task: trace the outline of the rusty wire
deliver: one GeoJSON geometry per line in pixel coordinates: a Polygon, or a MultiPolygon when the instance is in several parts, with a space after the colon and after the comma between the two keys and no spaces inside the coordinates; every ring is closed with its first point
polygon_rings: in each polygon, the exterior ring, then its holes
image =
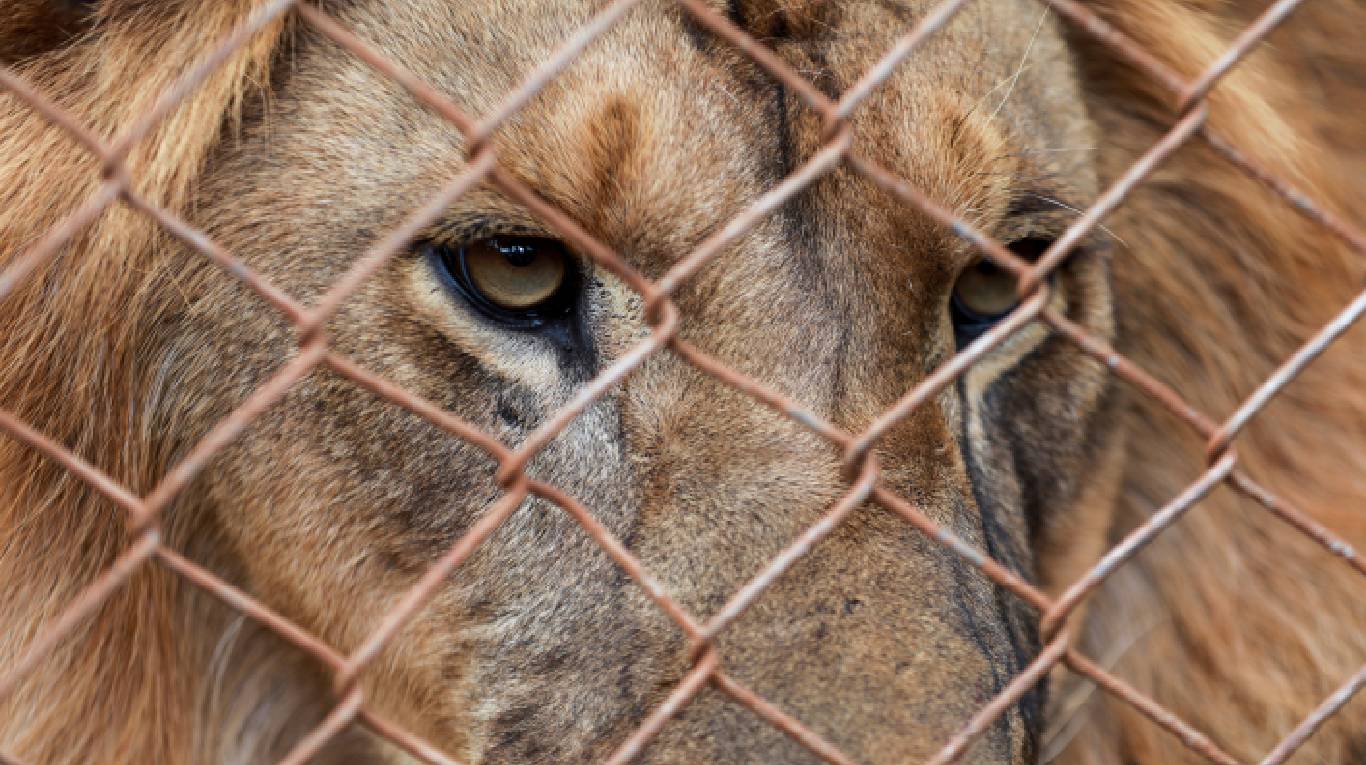
{"type": "MultiPolygon", "coordinates": [[[[1,408],[0,431],[40,452],[125,511],[133,542],[111,565],[43,628],[21,658],[0,672],[2,698],[134,574],[153,560],[318,659],[333,675],[337,704],[280,762],[305,763],[339,732],[357,722],[426,764],[458,765],[459,761],[369,709],[357,679],[468,556],[533,495],[562,508],[680,628],[693,646],[693,667],[606,762],[629,763],[701,689],[710,685],[833,765],[856,763],[833,744],[727,674],[714,639],[775,580],[860,505],[878,504],[965,559],[1039,612],[1045,645],[1041,653],[949,740],[930,762],[955,763],[993,722],[1060,663],[1127,703],[1213,763],[1240,763],[1193,727],[1068,645],[1067,617],[1110,575],[1219,485],[1229,485],[1366,576],[1366,561],[1341,538],[1256,482],[1238,463],[1236,436],[1278,393],[1366,312],[1364,292],[1299,349],[1222,423],[1191,407],[1181,395],[1048,306],[1048,274],[1169,156],[1197,138],[1360,254],[1366,255],[1366,235],[1261,166],[1208,125],[1208,98],[1223,77],[1305,1],[1279,0],[1243,31],[1223,55],[1192,80],[1184,78],[1076,0],[1037,0],[1114,50],[1169,91],[1179,119],[1032,265],[908,183],[857,152],[846,121],[904,60],[951,20],[969,0],[947,0],[931,10],[837,100],[829,98],[764,45],[700,0],[676,0],[694,20],[745,54],[814,110],[825,123],[826,142],[812,157],[652,282],[499,165],[487,139],[581,53],[642,1],[616,0],[602,10],[481,119],[470,115],[446,96],[385,57],[317,7],[300,0],[269,0],[185,71],[132,126],[106,142],[16,75],[0,67],[0,86],[79,143],[102,163],[103,181],[92,195],[0,273],[0,301],[117,201],[139,211],[267,300],[298,330],[298,352],[189,451],[146,496],[140,498],[106,474],[1,408]],[[298,303],[185,221],[135,192],[124,163],[128,155],[222,63],[266,25],[290,13],[393,81],[463,133],[469,166],[375,244],[311,307],[298,303]],[[390,608],[378,627],[348,656],[164,544],[158,524],[162,512],[226,445],[307,375],[320,366],[480,448],[497,462],[502,497],[390,608]],[[1022,304],[1012,315],[935,370],[860,433],[848,433],[678,337],[679,316],[670,296],[770,212],[838,166],[848,168],[912,207],[929,214],[1017,277],[1022,304]],[[991,349],[1034,321],[1042,321],[1144,394],[1159,402],[1207,442],[1209,465],[1184,491],[1127,536],[1057,599],[1048,596],[930,518],[883,484],[872,450],[884,433],[960,376],[991,349]],[[643,297],[650,334],[582,389],[516,448],[348,360],[330,347],[321,329],[351,295],[455,201],[481,182],[491,184],[528,209],[579,251],[620,278],[643,297]],[[849,485],[844,495],[704,623],[688,612],[587,508],[558,488],[532,479],[522,469],[574,419],[653,355],[666,350],[842,448],[849,485]]],[[[1364,666],[1264,757],[1262,765],[1282,764],[1366,683],[1364,666]]],[[[19,763],[0,752],[0,763],[19,763]]]]}

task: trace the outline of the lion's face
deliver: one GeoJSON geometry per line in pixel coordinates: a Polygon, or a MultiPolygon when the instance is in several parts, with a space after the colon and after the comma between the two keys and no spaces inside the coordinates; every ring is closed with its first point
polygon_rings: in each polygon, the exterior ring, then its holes
{"type": "MultiPolygon", "coordinates": [[[[670,692],[690,665],[684,636],[561,508],[531,499],[480,548],[365,678],[376,704],[454,754],[487,763],[575,762],[607,754],[670,692]]],[[[683,284],[676,295],[684,339],[849,431],[857,433],[1010,306],[1009,287],[964,241],[844,168],[820,180],[683,284]]],[[[748,60],[664,3],[646,3],[585,53],[496,134],[498,161],[647,276],[656,278],[812,155],[823,142],[820,120],[748,60]]],[[[1037,652],[1036,615],[885,508],[869,503],[773,584],[718,640],[727,672],[865,762],[896,762],[933,753],[1037,652]]],[[[271,410],[201,478],[195,507],[228,539],[232,566],[250,588],[339,647],[353,650],[399,596],[502,495],[485,452],[335,376],[317,372],[271,410]]],[[[467,195],[361,291],[327,328],[337,347],[358,363],[515,445],[648,334],[640,297],[519,206],[486,185],[467,195]]],[[[530,463],[529,474],[580,500],[700,620],[710,616],[848,490],[838,448],[664,350],[592,406],[530,463]]],[[[312,32],[301,32],[270,91],[211,165],[195,222],[291,294],[313,301],[364,251],[466,166],[460,133],[364,64],[312,32]]],[[[1061,29],[1030,0],[975,2],[870,97],[853,119],[856,150],[967,215],[985,232],[1035,255],[1097,192],[1093,132],[1061,29]]],[[[890,431],[876,450],[886,487],[1027,577],[1040,577],[1042,540],[1066,513],[1102,439],[1092,430],[1105,375],[1074,346],[1032,325],[890,431]]],[[[595,11],[596,2],[353,3],[338,15],[359,35],[476,114],[487,113],[595,11]]],[[[192,399],[226,411],[281,364],[296,338],[269,308],[208,270],[185,288],[192,297],[168,354],[168,411],[192,399]]],[[[931,4],[913,1],[817,3],[802,11],[739,7],[729,12],[830,94],[848,89],[931,4]]],[[[652,744],[643,760],[658,763],[808,762],[812,755],[718,692],[706,689],[652,744]]],[[[1099,244],[1073,258],[1053,281],[1053,305],[1103,336],[1111,326],[1099,244]]],[[[1043,696],[1031,693],[973,751],[974,762],[1027,762],[1034,750],[1043,696]]]]}

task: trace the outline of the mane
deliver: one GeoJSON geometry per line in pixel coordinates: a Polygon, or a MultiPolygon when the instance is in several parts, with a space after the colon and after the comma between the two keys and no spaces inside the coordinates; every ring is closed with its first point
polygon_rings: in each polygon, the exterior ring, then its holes
{"type": "MultiPolygon", "coordinates": [[[[31,274],[0,302],[0,405],[140,494],[149,490],[166,467],[168,445],[154,435],[144,403],[154,375],[144,351],[174,290],[175,257],[183,258],[148,217],[116,203],[47,264],[31,274]]],[[[172,618],[181,583],[154,564],[146,566],[0,703],[0,738],[10,750],[44,762],[183,762],[192,743],[192,672],[181,671],[197,649],[172,618]]],[[[101,2],[97,15],[61,25],[70,35],[42,39],[49,47],[12,64],[17,73],[96,134],[109,140],[142,116],[191,62],[247,17],[249,1],[151,3],[101,2]]],[[[10,438],[0,438],[0,580],[7,583],[0,593],[0,665],[10,666],[45,625],[130,543],[123,512],[47,459],[10,438]]],[[[101,181],[101,165],[88,151],[11,95],[0,97],[0,270],[94,194],[101,181]]],[[[265,82],[283,25],[276,23],[231,56],[130,152],[126,163],[138,194],[167,210],[185,210],[206,159],[250,91],[265,82]]],[[[5,57],[40,41],[25,37],[58,2],[18,3],[16,28],[0,31],[5,57]]],[[[58,21],[74,21],[66,10],[58,21]]]]}
{"type": "MultiPolygon", "coordinates": [[[[1240,757],[1258,758],[1358,667],[1366,653],[1359,574],[1228,489],[1219,489],[1093,596],[1083,648],[1204,731],[1237,732],[1218,743],[1240,757]]],[[[1167,162],[1108,223],[1126,242],[1113,256],[1122,350],[1215,418],[1227,416],[1279,363],[1364,287],[1366,261],[1197,141],[1167,162]]],[[[140,494],[152,488],[177,448],[154,426],[148,403],[158,369],[148,354],[177,298],[176,281],[185,253],[143,215],[116,205],[0,301],[0,405],[140,494]]],[[[200,687],[194,668],[212,665],[212,648],[187,639],[175,618],[185,585],[155,565],[145,567],[0,703],[0,741],[41,762],[187,762],[200,687]]],[[[1263,165],[1345,216],[1366,168],[1361,71],[1366,56],[1353,32],[1366,28],[1366,8],[1347,0],[1310,3],[1273,42],[1235,70],[1214,94],[1212,125],[1263,165]],[[1326,109],[1322,93],[1331,85],[1336,103],[1326,109]]],[[[111,136],[133,123],[194,59],[247,16],[250,0],[147,2],[102,2],[98,17],[64,19],[62,35],[25,35],[43,25],[44,2],[17,3],[14,28],[0,31],[0,59],[100,135],[111,136]]],[[[52,618],[130,543],[122,512],[49,460],[11,439],[0,438],[0,577],[0,667],[9,666],[52,618]]],[[[1343,339],[1265,410],[1236,442],[1242,464],[1257,479],[1351,541],[1366,541],[1366,449],[1366,349],[1359,331],[1343,339]]],[[[287,27],[277,22],[227,59],[128,156],[138,194],[175,213],[189,210],[203,166],[247,99],[267,84],[287,27]]],[[[73,140],[10,95],[0,100],[0,272],[96,191],[100,164],[73,140]]],[[[1134,394],[1122,412],[1128,455],[1112,541],[1177,494],[1205,465],[1204,444],[1158,406],[1134,394]]],[[[1100,153],[1103,175],[1113,179],[1172,122],[1171,96],[1083,33],[1072,37],[1106,146],[1100,153]]],[[[1191,77],[1218,56],[1248,17],[1243,5],[1210,0],[1096,0],[1092,5],[1170,66],[1191,77]]],[[[1181,762],[1187,750],[1123,703],[1064,684],[1051,740],[1073,763],[1181,762]]],[[[1325,762],[1346,762],[1354,744],[1346,719],[1329,725],[1310,747],[1325,762]]]]}
{"type": "MultiPolygon", "coordinates": [[[[1359,667],[1366,652],[1360,604],[1366,589],[1358,572],[1239,493],[1219,487],[1094,595],[1083,647],[1240,758],[1257,762],[1359,667]]],[[[1366,287],[1366,259],[1196,139],[1164,165],[1108,223],[1126,243],[1113,256],[1120,350],[1215,420],[1226,418],[1288,357],[1366,287]]],[[[1220,84],[1211,98],[1211,126],[1256,162],[1347,220],[1362,197],[1366,135],[1359,120],[1366,98],[1360,77],[1366,55],[1350,31],[1366,25],[1366,8],[1346,2],[1312,3],[1220,84]]],[[[1366,338],[1359,329],[1342,338],[1257,416],[1235,442],[1241,465],[1260,483],[1355,545],[1366,540],[1366,516],[1359,512],[1366,482],[1366,338]]],[[[1117,519],[1107,545],[1177,496],[1206,467],[1205,443],[1161,406],[1131,388],[1124,426],[1128,441],[1117,519]]],[[[1107,1],[1094,3],[1106,18],[1190,81],[1214,61],[1263,3],[1107,1]]],[[[1114,179],[1173,124],[1173,96],[1080,33],[1081,58],[1095,95],[1091,107],[1109,146],[1100,150],[1103,175],[1114,179]]],[[[1058,698],[1050,737],[1055,751],[1072,744],[1067,763],[1184,762],[1193,756],[1181,742],[1114,698],[1075,685],[1058,698]]],[[[1366,744],[1344,713],[1306,746],[1323,762],[1348,762],[1366,744]]]]}

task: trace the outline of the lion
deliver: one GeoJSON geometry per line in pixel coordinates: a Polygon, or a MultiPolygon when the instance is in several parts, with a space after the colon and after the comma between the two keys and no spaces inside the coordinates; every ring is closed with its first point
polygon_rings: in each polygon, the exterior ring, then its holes
{"type": "MultiPolygon", "coordinates": [[[[126,155],[138,196],[180,217],[300,303],[312,304],[371,246],[470,164],[460,130],[289,12],[241,45],[126,155]]],[[[695,658],[684,634],[559,506],[535,495],[518,506],[359,678],[368,707],[462,762],[505,765],[600,761],[617,748],[681,681],[695,658]]],[[[505,495],[486,452],[320,366],[220,452],[163,512],[163,542],[345,653],[354,651],[414,582],[505,495]]],[[[116,203],[31,274],[0,273],[0,407],[143,496],[216,424],[299,352],[289,317],[139,210],[116,203]]],[[[840,166],[763,218],[675,292],[681,338],[848,432],[860,433],[912,387],[1018,307],[1015,278],[925,213],[840,166]]],[[[500,167],[653,279],[826,146],[828,126],[797,95],[683,9],[662,0],[635,7],[503,124],[489,141],[500,167]]],[[[1188,425],[1043,322],[1032,322],[885,433],[874,450],[883,486],[1053,597],[1206,469],[1206,443],[1188,425]]],[[[1041,614],[876,502],[867,502],[774,582],[714,643],[727,673],[864,764],[928,759],[1042,650],[1041,614]]],[[[1181,117],[1175,96],[1118,52],[1035,0],[981,0],[967,5],[864,100],[847,123],[853,147],[1027,259],[1036,258],[1181,117]]],[[[1366,661],[1366,589],[1358,572],[1230,487],[1218,487],[1112,575],[1065,624],[1072,645],[1244,761],[1259,759],[1366,661]]],[[[1362,255],[1196,138],[1158,166],[1048,280],[1047,303],[1217,419],[1224,417],[1366,284],[1362,255]]],[[[331,346],[360,367],[516,446],[651,331],[641,295],[526,208],[485,182],[455,201],[341,307],[324,329],[331,346]]],[[[582,503],[692,615],[706,619],[849,490],[850,473],[831,443],[666,350],[653,356],[587,409],[527,465],[528,474],[582,503]]],[[[336,705],[328,668],[157,562],[148,563],[0,699],[0,751],[25,763],[270,763],[290,752],[336,705]]],[[[1366,8],[1352,0],[1320,0],[1303,8],[1212,91],[1210,129],[1346,221],[1362,223],[1366,8]]],[[[160,93],[253,11],[249,0],[9,0],[0,36],[2,62],[101,136],[115,136],[149,112],[160,93]]],[[[17,438],[0,438],[0,674],[135,538],[122,509],[17,438]]],[[[474,115],[488,114],[602,6],[585,0],[351,1],[325,4],[341,25],[474,115]]],[[[1366,344],[1350,332],[1262,411],[1233,443],[1247,473],[1350,543],[1366,542],[1366,344]]],[[[1205,761],[1134,707],[1058,667],[992,724],[962,762],[1148,765],[1205,761]]],[[[846,90],[934,5],[926,0],[715,0],[714,8],[833,98],[846,90]]],[[[18,97],[0,96],[0,267],[10,265],[101,186],[101,161],[18,97]]],[[[1249,0],[1090,0],[1084,5],[1185,78],[1196,78],[1267,5],[1249,0]]],[[[813,763],[816,755],[709,686],[664,727],[637,760],[650,763],[813,763]]],[[[1294,763],[1366,761],[1366,706],[1345,706],[1299,750],[1294,763]]],[[[328,743],[315,762],[406,762],[410,757],[356,724],[328,743]]]]}

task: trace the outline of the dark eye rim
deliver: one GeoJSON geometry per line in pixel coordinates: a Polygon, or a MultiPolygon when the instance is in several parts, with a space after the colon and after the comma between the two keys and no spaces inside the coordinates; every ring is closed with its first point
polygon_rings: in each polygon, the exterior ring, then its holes
{"type": "Polygon", "coordinates": [[[518,235],[502,237],[492,236],[454,245],[428,243],[421,248],[445,285],[484,317],[508,328],[522,330],[535,330],[571,314],[576,307],[580,281],[578,263],[561,241],[552,238],[518,235]],[[478,242],[494,241],[500,239],[533,241],[551,244],[561,250],[565,265],[565,279],[550,297],[532,306],[521,309],[510,309],[489,300],[473,283],[465,253],[466,248],[478,242]]]}

